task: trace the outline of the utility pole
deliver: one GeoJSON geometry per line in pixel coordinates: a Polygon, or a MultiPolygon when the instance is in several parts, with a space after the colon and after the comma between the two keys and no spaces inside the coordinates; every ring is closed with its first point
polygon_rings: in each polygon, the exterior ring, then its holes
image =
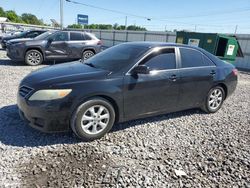
{"type": "Polygon", "coordinates": [[[60,21],[61,31],[63,28],[63,0],[60,0],[60,21]]]}
{"type": "Polygon", "coordinates": [[[127,30],[127,15],[125,18],[125,30],[127,30]]]}
{"type": "Polygon", "coordinates": [[[197,25],[195,25],[195,33],[197,29],[197,25]]]}
{"type": "Polygon", "coordinates": [[[238,29],[238,25],[236,25],[234,34],[236,34],[238,29]]]}

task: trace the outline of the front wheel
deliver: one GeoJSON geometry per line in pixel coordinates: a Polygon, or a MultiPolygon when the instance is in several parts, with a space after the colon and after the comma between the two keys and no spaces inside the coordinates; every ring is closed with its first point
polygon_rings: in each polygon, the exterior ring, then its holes
{"type": "Polygon", "coordinates": [[[203,110],[207,112],[208,113],[214,113],[218,111],[221,107],[224,101],[225,97],[225,92],[223,88],[219,86],[215,86],[217,87],[213,87],[209,92],[206,99],[205,104],[203,108],[203,110]]]}
{"type": "Polygon", "coordinates": [[[25,57],[25,63],[29,65],[34,66],[41,64],[43,61],[43,57],[42,53],[37,50],[30,50],[26,52],[25,57]]]}
{"type": "Polygon", "coordinates": [[[77,108],[77,109],[72,116],[71,121],[71,127],[74,133],[80,138],[87,141],[96,139],[100,138],[106,134],[112,127],[115,121],[115,112],[113,107],[107,100],[100,98],[95,98],[89,100],[85,102],[77,108]]]}

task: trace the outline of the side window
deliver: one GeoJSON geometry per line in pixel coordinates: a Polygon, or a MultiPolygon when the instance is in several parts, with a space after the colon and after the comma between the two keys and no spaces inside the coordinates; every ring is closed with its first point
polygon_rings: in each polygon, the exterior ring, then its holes
{"type": "Polygon", "coordinates": [[[68,32],[58,32],[56,33],[50,37],[53,41],[68,41],[68,32]]]}
{"type": "Polygon", "coordinates": [[[150,68],[150,70],[161,70],[174,69],[176,68],[176,64],[175,51],[174,49],[165,49],[161,51],[151,55],[145,59],[143,64],[144,64],[150,68]]]}
{"type": "Polygon", "coordinates": [[[182,68],[196,67],[207,66],[211,66],[211,64],[207,62],[204,61],[204,55],[198,51],[196,50],[185,48],[180,48],[181,58],[182,68]]]}
{"type": "Polygon", "coordinates": [[[76,41],[83,40],[84,40],[83,37],[82,33],[74,32],[70,32],[70,40],[76,41]]]}
{"type": "Polygon", "coordinates": [[[37,32],[31,32],[27,33],[26,37],[29,38],[33,38],[39,35],[39,33],[37,32]]]}

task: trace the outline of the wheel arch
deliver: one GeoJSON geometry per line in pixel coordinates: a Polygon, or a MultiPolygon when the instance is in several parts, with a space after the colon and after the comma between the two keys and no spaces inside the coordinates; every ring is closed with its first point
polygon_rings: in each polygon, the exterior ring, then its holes
{"type": "Polygon", "coordinates": [[[83,54],[85,51],[89,51],[87,50],[94,52],[92,53],[96,54],[96,50],[95,49],[90,47],[87,47],[83,49],[82,52],[83,54]]]}
{"type": "Polygon", "coordinates": [[[27,52],[31,50],[35,50],[39,51],[42,55],[43,60],[45,60],[45,56],[43,50],[41,48],[37,47],[30,47],[26,49],[24,53],[24,57],[25,57],[27,52]]]}
{"type": "Polygon", "coordinates": [[[95,98],[99,98],[103,99],[107,101],[113,106],[115,113],[115,123],[118,123],[120,119],[120,110],[117,102],[111,97],[107,95],[101,94],[99,95],[95,95],[87,97],[82,100],[76,104],[74,106],[72,110],[72,114],[74,114],[74,113],[80,105],[87,101],[95,98]]]}
{"type": "Polygon", "coordinates": [[[227,98],[228,94],[228,89],[226,85],[226,84],[223,83],[219,83],[217,84],[213,87],[219,86],[223,88],[225,95],[225,100],[227,98]]]}

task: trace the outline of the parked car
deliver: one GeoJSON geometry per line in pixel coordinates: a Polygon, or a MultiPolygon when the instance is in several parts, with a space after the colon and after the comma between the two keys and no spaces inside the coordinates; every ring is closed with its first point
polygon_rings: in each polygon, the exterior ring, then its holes
{"type": "Polygon", "coordinates": [[[45,30],[27,30],[29,31],[18,32],[20,33],[15,33],[12,35],[2,37],[1,41],[1,45],[3,49],[6,49],[6,44],[9,40],[23,38],[34,38],[43,33],[47,31],[45,30]]]}
{"type": "Polygon", "coordinates": [[[8,43],[7,48],[7,56],[11,59],[17,61],[24,61],[26,64],[34,66],[42,63],[47,60],[58,60],[69,61],[74,60],[81,59],[85,60],[91,57],[97,53],[101,51],[102,43],[99,39],[92,34],[91,33],[74,31],[49,31],[33,39],[20,39],[12,40],[8,43]]]}
{"type": "Polygon", "coordinates": [[[222,61],[213,55],[200,48],[177,44],[159,43],[140,42],[138,43],[127,43],[115,46],[104,51],[91,58],[84,63],[76,62],[57,65],[48,67],[31,73],[22,80],[19,87],[17,102],[20,112],[21,117],[27,120],[32,127],[45,132],[67,131],[71,128],[76,135],[85,140],[93,140],[101,137],[110,130],[115,123],[193,108],[200,108],[209,113],[214,113],[220,109],[224,100],[230,96],[236,88],[237,82],[237,69],[232,65],[222,61]]]}

